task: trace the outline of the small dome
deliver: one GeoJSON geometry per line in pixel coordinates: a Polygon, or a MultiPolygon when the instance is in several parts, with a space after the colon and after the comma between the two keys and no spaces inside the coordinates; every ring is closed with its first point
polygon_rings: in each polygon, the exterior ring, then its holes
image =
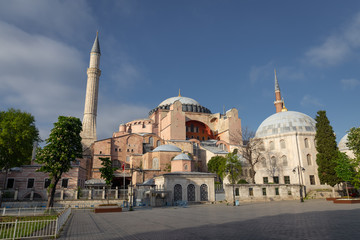
{"type": "Polygon", "coordinates": [[[168,105],[172,105],[174,102],[179,101],[183,104],[189,104],[196,105],[200,105],[197,101],[191,98],[190,98],[179,96],[175,97],[172,97],[165,100],[158,105],[158,107],[168,105]]]}
{"type": "Polygon", "coordinates": [[[263,137],[292,132],[307,132],[316,133],[316,123],[314,119],[305,114],[299,112],[293,111],[288,111],[286,112],[282,112],[276,113],[272,115],[263,121],[259,127],[256,132],[256,137],[263,137]]]}
{"type": "Polygon", "coordinates": [[[173,145],[167,144],[165,145],[161,145],[157,147],[152,151],[154,152],[179,152],[183,151],[179,148],[173,145]]]}
{"type": "Polygon", "coordinates": [[[192,160],[189,156],[188,154],[182,153],[178,155],[172,160],[186,160],[191,161],[192,160]]]}
{"type": "Polygon", "coordinates": [[[346,134],[340,141],[338,145],[338,147],[340,151],[349,150],[349,149],[346,144],[347,144],[348,140],[348,134],[346,134]]]}

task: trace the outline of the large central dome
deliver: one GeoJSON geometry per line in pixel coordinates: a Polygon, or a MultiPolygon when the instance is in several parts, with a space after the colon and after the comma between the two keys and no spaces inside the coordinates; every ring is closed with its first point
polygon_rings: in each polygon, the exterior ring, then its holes
{"type": "Polygon", "coordinates": [[[200,106],[200,104],[195,100],[194,99],[180,96],[176,97],[172,97],[165,100],[161,102],[158,106],[158,107],[163,106],[170,105],[174,103],[175,101],[179,101],[183,104],[187,104],[198,105],[200,106]]]}
{"type": "Polygon", "coordinates": [[[155,112],[159,109],[162,109],[169,110],[171,105],[175,103],[176,101],[180,101],[182,105],[182,110],[185,112],[190,112],[207,113],[211,113],[211,111],[205,107],[201,105],[195,100],[191,98],[185,97],[178,95],[180,96],[169,98],[163,101],[155,108],[150,111],[149,114],[150,115],[155,112]]]}
{"type": "Polygon", "coordinates": [[[286,112],[280,112],[272,115],[263,121],[259,127],[256,132],[256,137],[263,137],[292,132],[307,132],[316,133],[316,123],[314,119],[305,114],[299,112],[291,111],[286,112]]]}

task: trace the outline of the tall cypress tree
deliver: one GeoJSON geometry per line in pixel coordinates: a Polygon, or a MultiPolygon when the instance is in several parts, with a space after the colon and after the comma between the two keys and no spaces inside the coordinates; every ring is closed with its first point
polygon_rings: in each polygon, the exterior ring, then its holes
{"type": "Polygon", "coordinates": [[[335,170],[336,165],[337,167],[336,159],[337,161],[338,151],[335,134],[334,135],[333,129],[326,115],[326,111],[318,111],[315,119],[316,121],[316,134],[315,138],[317,151],[316,160],[318,167],[318,172],[320,181],[323,185],[325,183],[331,186],[333,186],[340,182],[340,180],[337,176],[335,170]]]}

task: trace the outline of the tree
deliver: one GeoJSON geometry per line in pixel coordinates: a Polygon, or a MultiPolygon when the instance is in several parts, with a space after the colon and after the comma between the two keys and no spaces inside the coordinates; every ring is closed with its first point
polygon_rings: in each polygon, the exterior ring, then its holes
{"type": "Polygon", "coordinates": [[[1,111],[0,114],[0,169],[5,170],[6,174],[5,175],[4,184],[3,188],[5,189],[8,172],[9,168],[18,167],[24,164],[30,163],[33,149],[33,145],[35,141],[40,141],[39,136],[37,128],[35,126],[35,119],[31,114],[10,108],[8,111],[1,111]]]}
{"type": "Polygon", "coordinates": [[[221,183],[223,183],[223,180],[226,174],[225,170],[226,162],[226,158],[218,155],[211,158],[208,163],[208,170],[209,172],[216,173],[219,178],[221,183]]]}
{"type": "Polygon", "coordinates": [[[320,181],[323,185],[325,183],[333,187],[341,181],[337,176],[335,171],[335,167],[337,166],[336,160],[338,156],[338,150],[334,132],[326,115],[326,111],[318,111],[315,119],[316,121],[316,133],[315,137],[316,145],[316,149],[318,152],[316,156],[316,160],[318,167],[318,172],[320,181]]]}
{"type": "Polygon", "coordinates": [[[236,148],[232,153],[228,153],[225,158],[226,160],[225,171],[228,175],[229,182],[232,184],[233,188],[233,203],[235,207],[235,189],[234,184],[236,184],[238,180],[241,175],[241,162],[240,164],[238,153],[237,155],[238,150],[236,148]]]}
{"type": "MultiPolygon", "coordinates": [[[[108,188],[110,187],[114,176],[114,172],[118,169],[112,166],[112,162],[109,157],[104,158],[100,157],[101,163],[103,167],[102,167],[98,170],[101,172],[101,176],[105,181],[108,188]]],[[[109,197],[108,195],[109,191],[107,191],[106,197],[108,200],[108,204],[109,202],[109,197]]]]}
{"type": "Polygon", "coordinates": [[[257,138],[255,138],[255,132],[246,127],[242,128],[241,132],[236,133],[232,136],[233,140],[242,143],[242,148],[240,149],[240,153],[250,167],[250,175],[252,183],[255,184],[255,173],[256,175],[255,166],[261,161],[262,155],[262,151],[264,151],[263,147],[263,143],[261,139],[257,138]]]}
{"type": "Polygon", "coordinates": [[[82,130],[82,124],[79,118],[72,117],[58,116],[58,122],[54,123],[54,128],[52,129],[49,137],[46,141],[46,146],[42,149],[38,149],[36,161],[42,165],[38,171],[49,173],[51,183],[48,189],[49,191],[47,207],[53,207],[56,187],[63,173],[68,172],[71,168],[71,163],[77,158],[82,158],[82,149],[80,133],[82,130]]]}
{"type": "Polygon", "coordinates": [[[335,170],[337,177],[341,179],[345,184],[347,195],[349,199],[349,194],[348,190],[347,183],[348,182],[352,181],[354,174],[354,165],[352,161],[350,160],[346,154],[339,151],[338,152],[338,156],[336,160],[337,165],[335,168],[335,170]]]}
{"type": "Polygon", "coordinates": [[[354,154],[357,159],[360,159],[360,127],[358,128],[351,128],[348,133],[348,139],[347,144],[346,144],[349,149],[353,151],[354,154]]]}
{"type": "Polygon", "coordinates": [[[359,170],[360,162],[360,127],[358,128],[351,128],[349,132],[348,133],[348,139],[347,146],[348,146],[350,150],[352,150],[355,156],[355,159],[352,160],[356,170],[354,175],[352,181],[351,181],[355,188],[359,188],[360,186],[360,168],[359,170]]]}

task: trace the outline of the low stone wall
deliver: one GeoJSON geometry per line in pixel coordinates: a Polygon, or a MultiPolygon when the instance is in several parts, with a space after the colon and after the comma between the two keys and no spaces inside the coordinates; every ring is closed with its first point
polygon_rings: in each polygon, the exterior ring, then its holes
{"type": "MultiPolygon", "coordinates": [[[[230,184],[226,184],[224,188],[225,192],[225,199],[229,202],[233,202],[233,186],[234,186],[235,196],[235,200],[242,201],[266,201],[285,200],[289,200],[300,199],[300,186],[291,184],[287,185],[283,184],[235,184],[235,185],[230,184]]],[[[305,197],[305,194],[302,195],[305,197]]]]}
{"type": "MultiPolygon", "coordinates": [[[[108,202],[107,200],[70,200],[66,201],[55,201],[54,206],[57,207],[69,207],[67,206],[74,208],[91,208],[101,204],[107,204],[108,202]]],[[[47,202],[45,201],[23,201],[21,202],[15,201],[13,202],[3,202],[1,207],[23,208],[42,207],[46,206],[47,202]]],[[[110,205],[111,204],[115,204],[119,205],[119,206],[123,204],[124,200],[109,200],[110,205]]]]}

